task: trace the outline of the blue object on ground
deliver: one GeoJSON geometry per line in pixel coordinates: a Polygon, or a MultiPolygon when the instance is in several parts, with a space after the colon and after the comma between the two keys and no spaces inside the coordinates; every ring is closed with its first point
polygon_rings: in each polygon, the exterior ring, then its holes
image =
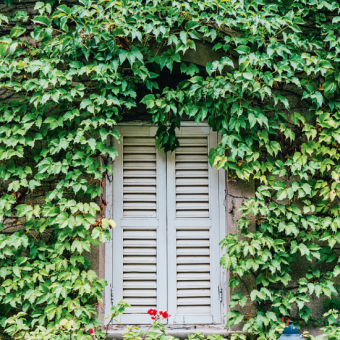
{"type": "Polygon", "coordinates": [[[301,338],[301,334],[297,328],[292,325],[293,321],[289,321],[289,325],[286,327],[281,335],[278,339],[279,340],[298,340],[301,338]]]}

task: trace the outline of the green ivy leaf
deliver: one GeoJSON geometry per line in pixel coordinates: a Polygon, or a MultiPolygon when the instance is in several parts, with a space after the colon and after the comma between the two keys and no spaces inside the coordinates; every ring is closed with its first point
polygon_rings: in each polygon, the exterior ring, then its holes
{"type": "Polygon", "coordinates": [[[44,25],[48,27],[51,25],[51,20],[49,19],[45,16],[36,16],[35,18],[34,16],[33,22],[44,25]]]}

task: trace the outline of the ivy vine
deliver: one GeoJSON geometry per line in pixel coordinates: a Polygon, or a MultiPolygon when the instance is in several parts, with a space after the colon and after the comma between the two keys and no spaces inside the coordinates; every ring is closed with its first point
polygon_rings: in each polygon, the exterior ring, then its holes
{"type": "MultiPolygon", "coordinates": [[[[340,125],[340,66],[339,2],[330,0],[194,0],[180,1],[158,0],[80,0],[71,7],[51,1],[35,3],[36,17],[19,10],[12,18],[0,13],[0,23],[5,34],[0,37],[0,178],[0,328],[14,338],[40,338],[69,339],[70,328],[77,330],[77,339],[92,339],[88,330],[101,324],[96,317],[96,307],[101,298],[105,280],[97,278],[83,252],[109,240],[114,221],[106,219],[103,187],[112,174],[111,162],[118,155],[111,140],[120,138],[114,126],[134,112],[145,112],[157,127],[157,146],[169,152],[179,145],[175,132],[183,120],[205,121],[222,136],[217,148],[211,150],[209,158],[212,166],[227,170],[227,180],[257,180],[256,196],[244,202],[239,227],[243,237],[230,233],[220,244],[226,251],[220,263],[231,271],[229,285],[234,291],[245,277],[253,277],[256,287],[247,295],[239,292],[232,295],[227,327],[243,322],[243,329],[256,337],[275,338],[281,317],[287,317],[306,324],[317,321],[308,304],[313,296],[325,296],[328,312],[323,322],[334,325],[339,307],[338,292],[340,225],[340,167],[339,163],[340,125]],[[187,55],[199,46],[214,51],[216,58],[205,65],[188,61],[187,55]],[[305,259],[310,265],[306,271],[299,270],[298,278],[292,276],[292,263],[305,259]],[[176,74],[177,83],[162,81],[168,74],[176,74]],[[245,305],[251,306],[251,314],[242,311],[245,305]]],[[[331,337],[338,333],[337,329],[326,334],[331,337]]]]}

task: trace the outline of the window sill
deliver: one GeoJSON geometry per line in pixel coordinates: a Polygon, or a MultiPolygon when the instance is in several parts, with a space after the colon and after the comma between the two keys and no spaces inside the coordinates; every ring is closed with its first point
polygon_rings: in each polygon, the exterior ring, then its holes
{"type": "MultiPolygon", "coordinates": [[[[232,335],[230,334],[238,333],[242,333],[244,332],[236,331],[229,331],[224,328],[220,327],[188,328],[183,327],[179,328],[167,329],[167,334],[175,337],[181,339],[187,339],[189,335],[198,332],[202,333],[205,337],[213,333],[222,335],[222,336],[226,337],[232,335]]],[[[125,332],[124,330],[111,330],[109,331],[108,332],[108,339],[116,339],[118,340],[123,339],[123,336],[125,332]]]]}

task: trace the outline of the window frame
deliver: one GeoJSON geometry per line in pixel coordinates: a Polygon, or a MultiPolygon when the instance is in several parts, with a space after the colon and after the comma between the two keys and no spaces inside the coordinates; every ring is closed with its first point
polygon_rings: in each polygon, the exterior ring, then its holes
{"type": "MultiPolygon", "coordinates": [[[[118,300],[113,295],[113,264],[115,260],[113,258],[113,241],[115,230],[111,230],[111,241],[105,244],[104,258],[105,278],[108,284],[105,288],[104,295],[104,310],[105,316],[109,314],[110,309],[112,305],[112,300],[118,300]]],[[[226,234],[225,192],[225,172],[222,168],[217,174],[218,180],[217,186],[218,198],[219,239],[222,240],[226,234]]],[[[218,329],[223,329],[226,321],[225,316],[227,312],[227,302],[228,298],[227,281],[227,272],[220,266],[219,279],[219,294],[221,298],[220,303],[220,322],[208,326],[218,329]]],[[[144,135],[154,136],[158,128],[151,124],[140,122],[130,122],[128,123],[122,123],[117,126],[117,130],[126,135],[144,135]],[[145,131],[144,134],[140,132],[145,131]]],[[[114,219],[113,207],[114,199],[114,180],[106,181],[105,196],[107,204],[106,209],[106,218],[110,218],[114,219]]],[[[193,136],[197,133],[197,127],[209,128],[208,123],[182,122],[182,126],[187,130],[192,126],[193,136]]],[[[208,137],[210,141],[214,138],[217,142],[209,143],[209,149],[217,144],[220,135],[210,130],[208,137]]],[[[168,326],[173,327],[186,329],[190,328],[188,324],[172,324],[168,326]]],[[[118,152],[122,148],[116,140],[110,142],[116,147],[118,152]]],[[[219,247],[218,256],[221,257],[223,253],[219,247]]],[[[108,324],[109,320],[105,320],[103,324],[108,324]]],[[[182,131],[178,130],[179,136],[182,135],[182,131]]],[[[145,325],[144,320],[139,324],[145,325]]],[[[131,324],[138,324],[138,322],[131,322],[131,324]]],[[[205,326],[208,324],[197,324],[205,326]]],[[[127,323],[121,326],[126,327],[127,323]]]]}

